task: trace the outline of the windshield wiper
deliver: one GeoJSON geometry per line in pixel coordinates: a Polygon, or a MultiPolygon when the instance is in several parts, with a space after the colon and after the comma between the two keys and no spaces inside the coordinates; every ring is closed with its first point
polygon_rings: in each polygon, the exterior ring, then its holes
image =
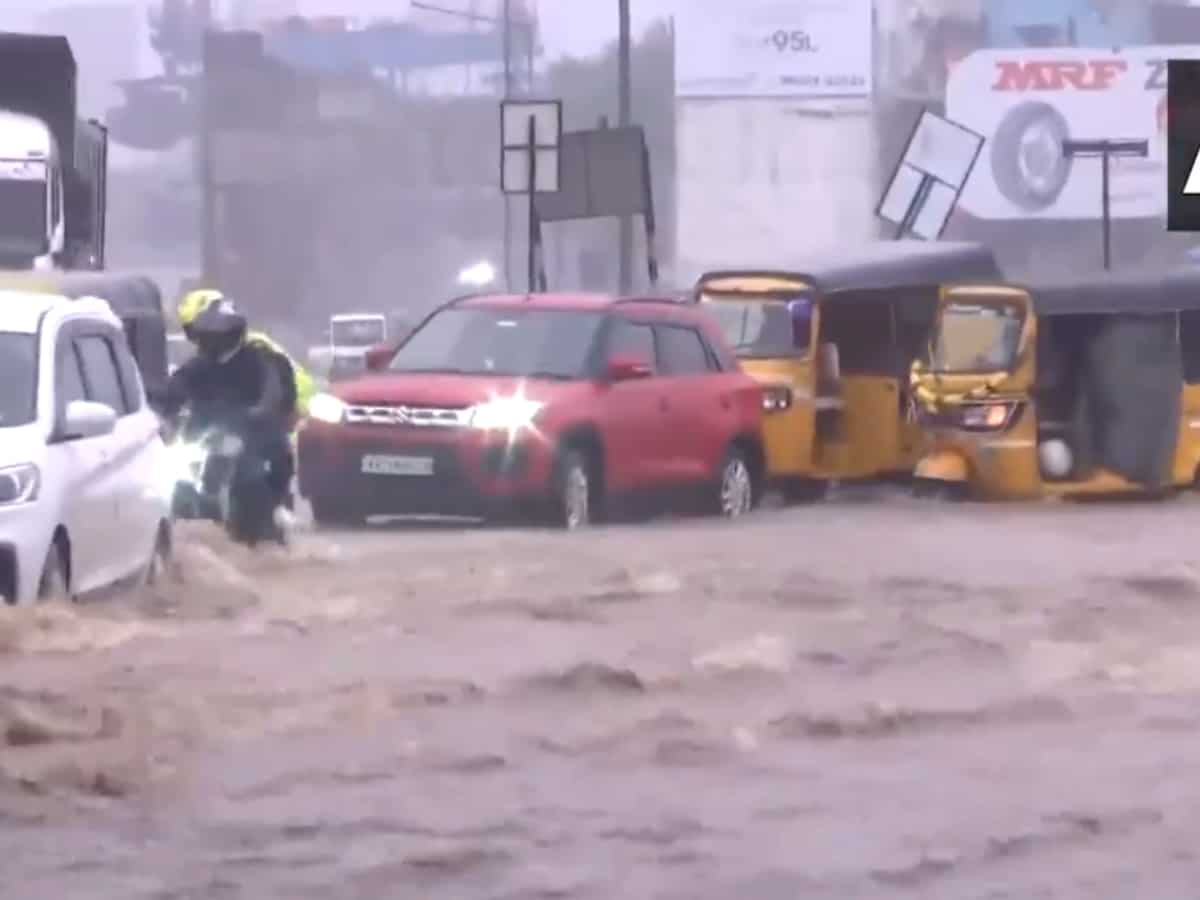
{"type": "Polygon", "coordinates": [[[527,372],[523,371],[485,370],[469,374],[498,378],[553,380],[572,380],[580,376],[545,370],[540,370],[527,372]]]}
{"type": "Polygon", "coordinates": [[[461,368],[443,367],[436,368],[431,366],[430,368],[393,368],[386,370],[398,374],[458,374],[467,375],[480,374],[475,372],[461,368]]]}

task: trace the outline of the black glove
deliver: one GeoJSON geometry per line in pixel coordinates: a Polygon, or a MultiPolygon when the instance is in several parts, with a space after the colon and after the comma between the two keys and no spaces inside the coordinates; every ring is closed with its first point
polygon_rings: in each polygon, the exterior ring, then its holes
{"type": "Polygon", "coordinates": [[[256,405],[248,408],[245,412],[245,419],[247,423],[252,426],[261,425],[269,421],[272,414],[270,409],[259,405],[256,405]]]}
{"type": "Polygon", "coordinates": [[[162,440],[165,444],[172,444],[176,439],[180,430],[180,418],[177,416],[160,416],[159,421],[159,433],[162,440]]]}

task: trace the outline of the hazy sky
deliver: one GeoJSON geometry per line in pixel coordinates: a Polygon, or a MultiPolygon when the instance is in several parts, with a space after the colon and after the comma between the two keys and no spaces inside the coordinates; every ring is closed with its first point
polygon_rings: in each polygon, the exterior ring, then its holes
{"type": "MultiPolygon", "coordinates": [[[[618,27],[617,0],[536,0],[548,56],[585,55],[601,50],[606,42],[615,38],[618,27]]],[[[408,5],[405,0],[295,0],[304,14],[327,13],[332,9],[359,9],[363,15],[394,15],[408,5]]],[[[671,14],[684,0],[630,0],[634,28],[639,31],[656,18],[671,14]]],[[[428,0],[433,4],[447,8],[467,10],[472,6],[471,0],[428,0]]],[[[482,13],[490,13],[501,7],[499,0],[475,0],[475,8],[482,13]]]]}
{"type": "MultiPolygon", "coordinates": [[[[564,55],[587,55],[598,51],[617,34],[617,0],[537,0],[547,55],[552,58],[564,55]]],[[[408,5],[406,0],[290,0],[260,0],[262,8],[294,5],[302,15],[329,14],[370,16],[403,15],[408,5]]],[[[54,7],[76,5],[72,3],[56,3],[51,0],[0,0],[0,29],[28,29],[35,13],[54,7]]],[[[630,0],[635,31],[640,31],[654,19],[670,15],[688,0],[630,0]]],[[[430,0],[441,7],[466,10],[472,6],[472,0],[430,0]]],[[[490,12],[499,7],[499,0],[474,0],[479,12],[490,12]]],[[[122,0],[95,0],[102,3],[120,3],[122,0]]],[[[136,0],[143,7],[150,5],[146,0],[136,0]]],[[[147,63],[153,57],[147,52],[144,56],[147,63]]],[[[253,9],[254,0],[247,0],[248,6],[253,9]]],[[[692,6],[699,0],[691,0],[692,6]]]]}

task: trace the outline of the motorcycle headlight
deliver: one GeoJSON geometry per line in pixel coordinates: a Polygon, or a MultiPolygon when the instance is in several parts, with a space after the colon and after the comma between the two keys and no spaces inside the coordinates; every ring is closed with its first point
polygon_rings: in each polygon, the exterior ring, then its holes
{"type": "Polygon", "coordinates": [[[38,467],[30,463],[0,468],[0,507],[30,503],[36,500],[40,486],[40,473],[38,467]]]}
{"type": "Polygon", "coordinates": [[[314,396],[309,404],[308,417],[329,424],[339,424],[344,420],[346,409],[346,404],[335,396],[325,393],[321,393],[314,396]]]}
{"type": "Polygon", "coordinates": [[[515,431],[530,425],[545,404],[522,397],[507,397],[494,399],[474,407],[471,412],[470,423],[472,427],[485,430],[500,430],[515,431]]]}

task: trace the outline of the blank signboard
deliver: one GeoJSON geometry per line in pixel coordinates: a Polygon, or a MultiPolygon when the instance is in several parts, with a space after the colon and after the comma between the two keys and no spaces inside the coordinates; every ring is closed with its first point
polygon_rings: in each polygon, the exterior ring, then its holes
{"type": "Polygon", "coordinates": [[[559,191],[561,166],[560,147],[562,136],[562,113],[561,100],[507,100],[501,102],[501,189],[506,194],[550,193],[559,191]],[[530,185],[531,155],[533,164],[534,184],[530,185]]]}
{"type": "Polygon", "coordinates": [[[543,221],[565,221],[646,214],[649,203],[649,190],[644,131],[638,125],[628,127],[594,129],[567,133],[562,136],[561,153],[562,182],[558,194],[539,195],[536,210],[543,221]]]}

